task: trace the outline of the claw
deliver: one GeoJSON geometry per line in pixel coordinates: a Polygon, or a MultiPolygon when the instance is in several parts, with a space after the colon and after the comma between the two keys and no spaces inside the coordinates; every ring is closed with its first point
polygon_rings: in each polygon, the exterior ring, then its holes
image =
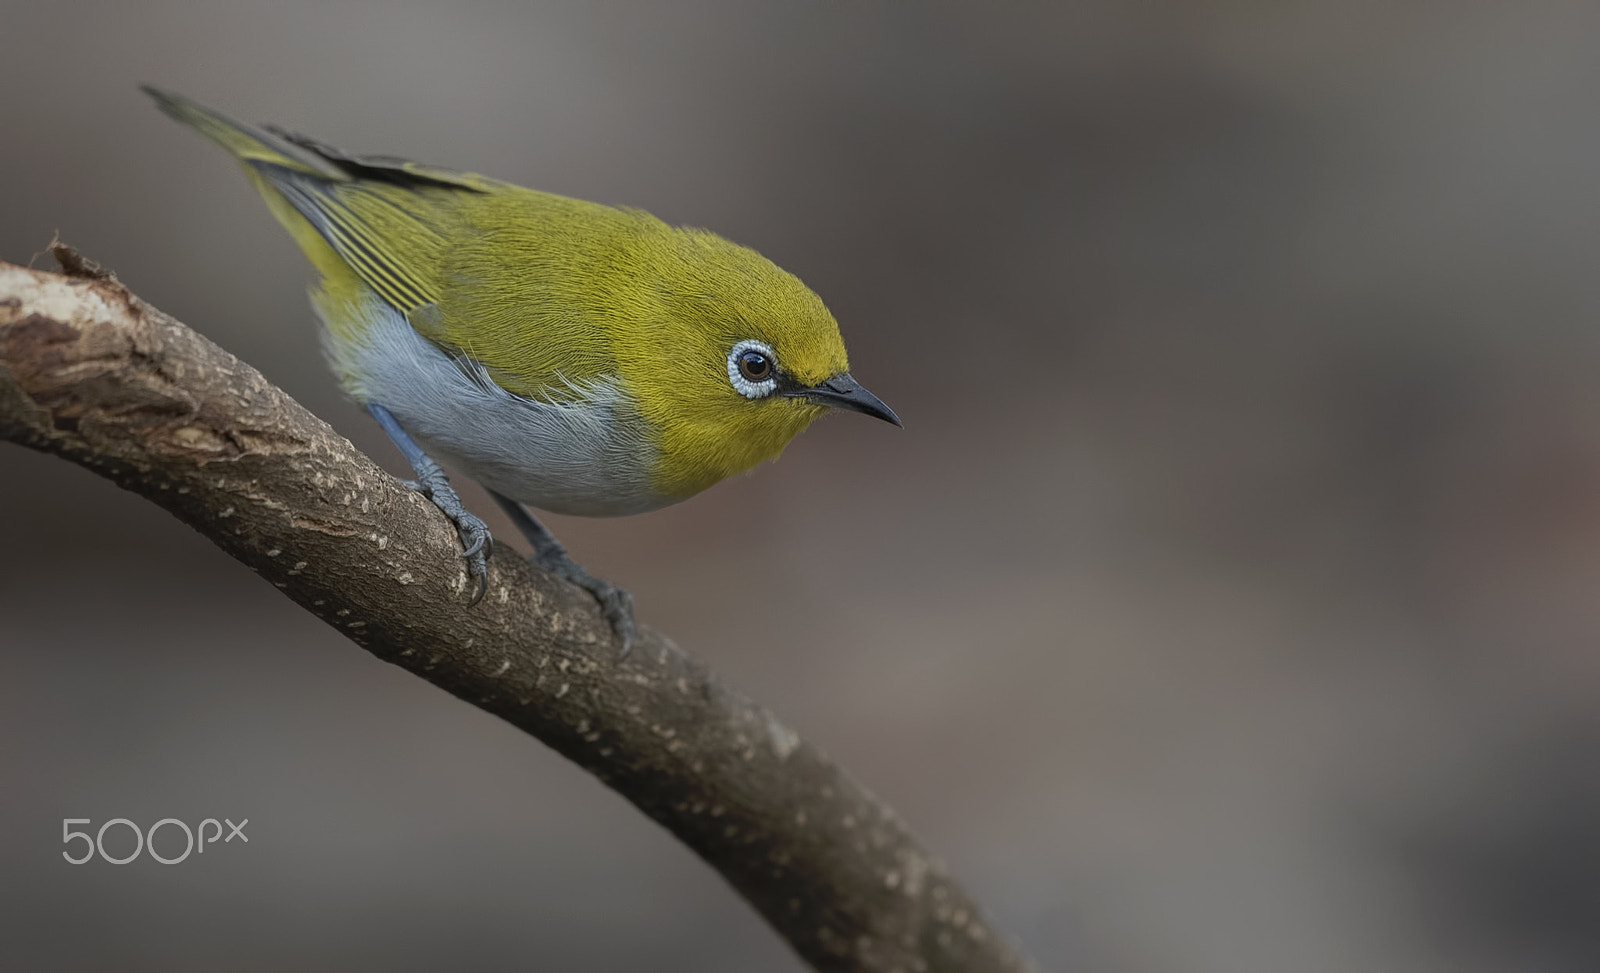
{"type": "Polygon", "coordinates": [[[464,547],[462,557],[470,559],[482,552],[486,558],[492,554],[492,538],[487,532],[479,533],[475,532],[469,544],[465,535],[467,531],[462,529],[464,547]]]}
{"type": "Polygon", "coordinates": [[[483,521],[463,508],[456,511],[444,510],[455,523],[463,550],[462,556],[467,562],[468,573],[475,583],[474,592],[469,601],[469,607],[478,604],[487,592],[487,562],[493,547],[492,535],[483,521]]]}
{"type": "Polygon", "coordinates": [[[448,517],[456,528],[462,548],[462,557],[467,560],[468,573],[474,584],[474,591],[469,602],[469,607],[480,602],[487,592],[487,562],[493,548],[492,536],[485,522],[467,510],[437,465],[424,469],[419,481],[403,481],[405,485],[426,497],[443,513],[448,517]]]}
{"type": "Polygon", "coordinates": [[[468,607],[472,607],[479,603],[486,594],[488,585],[486,565],[480,561],[469,564],[469,573],[476,581],[475,591],[468,603],[468,607]]]}

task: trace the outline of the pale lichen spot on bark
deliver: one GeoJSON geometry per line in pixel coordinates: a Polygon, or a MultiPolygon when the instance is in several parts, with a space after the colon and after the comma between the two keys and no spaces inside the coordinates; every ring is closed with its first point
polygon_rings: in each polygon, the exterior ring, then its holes
{"type": "Polygon", "coordinates": [[[196,425],[189,425],[176,428],[171,433],[171,437],[177,445],[186,449],[214,453],[224,452],[229,447],[229,440],[207,427],[196,425]]]}
{"type": "Polygon", "coordinates": [[[801,740],[797,733],[781,723],[775,718],[769,715],[767,719],[767,728],[774,752],[780,762],[784,761],[799,747],[801,740]]]}

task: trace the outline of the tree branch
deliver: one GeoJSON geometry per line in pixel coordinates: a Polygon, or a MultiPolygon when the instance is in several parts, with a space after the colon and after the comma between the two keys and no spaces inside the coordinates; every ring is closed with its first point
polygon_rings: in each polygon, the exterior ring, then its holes
{"type": "Polygon", "coordinates": [[[537,737],[603,781],[677,836],[720,872],[811,965],[822,970],[1023,970],[1029,963],[993,930],[972,902],[890,811],[815,748],[658,633],[642,630],[632,658],[617,664],[612,632],[588,594],[535,568],[504,546],[493,552],[487,597],[471,609],[455,531],[428,501],[407,489],[254,369],[139,298],[69,248],[56,247],[65,276],[0,263],[0,436],[80,464],[165,508],[357,644],[537,737]]]}

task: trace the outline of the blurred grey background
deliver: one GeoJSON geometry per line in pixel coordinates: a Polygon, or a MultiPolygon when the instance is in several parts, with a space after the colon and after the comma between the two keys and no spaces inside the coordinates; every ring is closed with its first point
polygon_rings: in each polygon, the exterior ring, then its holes
{"type": "MultiPolygon", "coordinates": [[[[791,268],[825,297],[843,325],[857,375],[906,417],[905,432],[849,415],[819,423],[772,465],[665,512],[608,522],[551,518],[580,561],[633,589],[642,614],[820,743],[899,810],[1048,969],[1184,973],[1600,970],[1600,7],[1585,3],[529,4],[505,2],[0,2],[0,257],[25,263],[58,232],[155,303],[250,361],[394,470],[399,459],[321,367],[299,255],[224,154],[156,113],[135,83],[166,85],[249,120],[275,121],[354,151],[399,154],[711,227],[791,268]]],[[[531,740],[345,642],[154,507],[57,460],[0,445],[0,966],[8,970],[798,970],[798,962],[715,876],[629,806],[531,740]],[[249,818],[248,837],[175,866],[63,863],[60,819],[249,818]]],[[[467,500],[511,537],[480,491],[467,500]]]]}

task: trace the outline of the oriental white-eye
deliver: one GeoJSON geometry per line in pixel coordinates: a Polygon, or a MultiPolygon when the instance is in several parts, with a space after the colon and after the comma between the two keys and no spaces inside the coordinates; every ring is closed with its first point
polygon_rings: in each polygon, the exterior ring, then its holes
{"type": "Polygon", "coordinates": [[[778,455],[789,440],[830,407],[852,410],[900,424],[893,411],[852,379],[838,325],[820,299],[801,282],[757,253],[704,230],[670,226],[647,213],[561,197],[484,177],[386,157],[359,157],[280,129],[246,126],[178,95],[145,88],[165,113],[199,131],[231,153],[322,277],[312,294],[328,357],[344,389],[374,416],[417,473],[416,485],[454,522],[463,545],[475,603],[485,589],[490,532],[462,503],[429,453],[448,461],[483,484],[535,547],[535,561],[595,594],[627,651],[634,631],[631,596],[585,571],[522,505],[587,517],[634,514],[667,506],[778,455]]]}

